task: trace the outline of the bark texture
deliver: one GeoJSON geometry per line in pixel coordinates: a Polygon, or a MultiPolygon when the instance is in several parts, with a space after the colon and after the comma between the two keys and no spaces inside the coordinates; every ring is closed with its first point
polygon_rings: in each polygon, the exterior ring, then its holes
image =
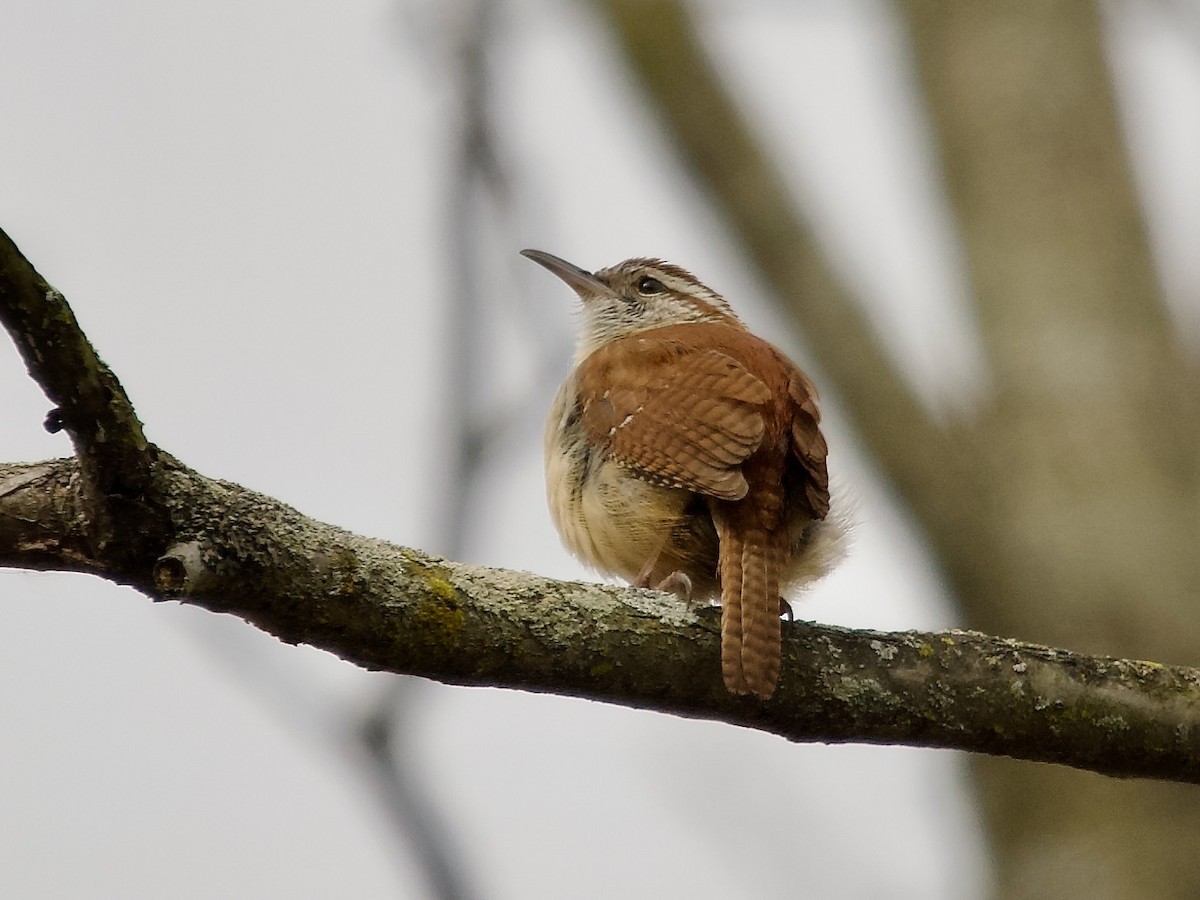
{"type": "Polygon", "coordinates": [[[85,526],[89,501],[80,493],[81,467],[75,459],[0,465],[0,566],[85,572],[126,583],[156,600],[173,599],[236,615],[289,643],[310,643],[366,668],[424,676],[455,684],[499,686],[565,694],[758,728],[795,741],[895,743],[964,749],[1081,767],[1108,774],[1200,782],[1200,671],[1137,661],[1100,658],[968,632],[885,633],[798,622],[784,625],[783,680],[774,700],[764,703],[728,694],[719,671],[719,610],[691,610],[669,594],[549,580],[531,574],[463,565],[346,532],[237,485],[205,478],[162,452],[156,452],[145,498],[163,513],[164,532],[146,537],[163,548],[150,565],[119,569],[89,547],[85,526]]]}

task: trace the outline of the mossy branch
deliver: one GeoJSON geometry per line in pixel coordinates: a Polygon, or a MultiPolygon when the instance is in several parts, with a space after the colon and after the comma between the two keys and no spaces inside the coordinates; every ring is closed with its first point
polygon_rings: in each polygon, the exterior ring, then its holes
{"type": "Polygon", "coordinates": [[[130,540],[139,532],[128,527],[134,518],[144,519],[143,525],[151,532],[162,527],[142,500],[148,485],[153,453],[132,405],[118,379],[100,359],[79,326],[67,300],[36,271],[6,233],[0,230],[0,321],[11,336],[29,372],[55,406],[46,416],[45,427],[52,432],[67,431],[80,464],[81,487],[88,498],[87,541],[96,548],[110,547],[106,555],[115,562],[146,557],[146,546],[139,540],[130,540]],[[127,524],[123,532],[118,534],[113,517],[120,517],[127,524]]]}
{"type": "MultiPolygon", "coordinates": [[[[236,615],[289,643],[309,643],[366,668],[418,675],[456,684],[497,686],[568,695],[755,728],[796,741],[898,743],[963,749],[1074,766],[1107,774],[1200,782],[1200,671],[1155,664],[1093,657],[971,633],[882,633],[797,622],[785,626],[781,688],[769,703],[731,696],[723,688],[719,668],[719,621],[713,609],[691,610],[667,594],[551,580],[534,575],[462,565],[350,533],[311,519],[274,499],[197,473],[148,444],[145,478],[134,503],[108,504],[113,540],[97,544],[87,526],[98,499],[84,488],[86,470],[98,457],[0,465],[0,566],[85,572],[134,587],[155,600],[173,599],[236,615]],[[141,549],[127,553],[122,536],[141,549]]],[[[57,305],[38,276],[7,280],[0,294],[0,312],[7,324],[14,301],[26,310],[23,329],[61,328],[65,318],[38,314],[34,299],[57,305]]],[[[83,359],[62,363],[85,370],[96,356],[72,317],[61,347],[87,348],[83,359]]],[[[23,347],[61,338],[22,334],[23,347]]],[[[35,380],[50,379],[40,366],[30,365],[35,380]]]]}

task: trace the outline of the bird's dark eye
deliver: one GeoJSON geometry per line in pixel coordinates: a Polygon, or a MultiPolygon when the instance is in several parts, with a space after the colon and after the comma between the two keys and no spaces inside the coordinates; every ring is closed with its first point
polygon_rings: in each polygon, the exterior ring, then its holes
{"type": "Polygon", "coordinates": [[[640,294],[647,295],[659,293],[663,292],[664,288],[661,282],[657,279],[650,276],[644,276],[637,282],[637,289],[640,294]]]}

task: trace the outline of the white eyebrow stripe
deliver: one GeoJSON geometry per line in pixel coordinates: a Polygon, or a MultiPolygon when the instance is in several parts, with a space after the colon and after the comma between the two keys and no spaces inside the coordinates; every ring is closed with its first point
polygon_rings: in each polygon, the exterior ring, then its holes
{"type": "Polygon", "coordinates": [[[663,284],[665,288],[676,293],[697,297],[714,308],[728,315],[733,315],[733,310],[724,298],[702,283],[693,279],[683,278],[652,267],[649,271],[663,284]]]}
{"type": "Polygon", "coordinates": [[[703,286],[693,280],[681,278],[667,273],[655,270],[654,276],[667,288],[680,293],[700,293],[703,286]]]}

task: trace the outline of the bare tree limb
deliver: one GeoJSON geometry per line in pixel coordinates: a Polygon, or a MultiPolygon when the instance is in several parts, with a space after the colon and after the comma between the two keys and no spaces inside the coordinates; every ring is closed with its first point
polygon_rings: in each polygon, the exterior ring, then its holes
{"type": "MultiPolygon", "coordinates": [[[[129,541],[129,530],[118,539],[112,517],[149,519],[153,513],[140,501],[149,479],[152,453],[134,409],[117,378],[97,355],[80,328],[65,298],[42,278],[4,232],[0,230],[0,321],[10,334],[31,375],[55,405],[44,423],[49,431],[67,430],[81,464],[82,487],[90,500],[86,525],[87,539],[98,546],[114,543],[112,556],[134,557],[145,553],[141,541],[129,541]]],[[[146,521],[145,526],[152,530],[162,524],[146,521]]]]}
{"type": "MultiPolygon", "coordinates": [[[[458,564],[353,534],[303,516],[286,505],[232,484],[205,478],[163,455],[153,471],[153,494],[168,512],[173,538],[156,564],[121,579],[154,599],[175,599],[238,616],[289,643],[309,643],[366,668],[418,675],[456,684],[498,686],[569,695],[756,728],[795,741],[892,743],[962,749],[1085,768],[1113,775],[1200,782],[1200,670],[1089,656],[969,632],[887,633],[797,622],[785,627],[783,678],[776,699],[762,704],[727,694],[718,671],[719,624],[714,609],[692,610],[657,592],[549,580],[535,575],[458,564]]],[[[69,536],[77,520],[60,512],[76,505],[76,460],[0,465],[0,565],[47,569],[60,552],[61,568],[113,577],[103,562],[56,549],[46,538],[47,530],[69,536]]]]}
{"type": "MultiPolygon", "coordinates": [[[[153,599],[175,599],[240,617],[287,642],[312,644],[366,668],[418,675],[456,684],[500,686],[575,696],[755,728],[798,741],[895,743],[961,749],[1075,766],[1109,774],[1200,782],[1200,670],[1094,657],[967,632],[883,633],[796,622],[785,629],[782,687],[768,704],[729,695],[722,686],[718,663],[719,626],[714,609],[690,610],[665,594],[557,581],[526,574],[457,564],[318,522],[271,498],[197,473],[153,447],[139,504],[152,514],[121,518],[127,507],[114,507],[114,536],[136,526],[139,546],[155,549],[152,557],[131,556],[114,542],[94,544],[86,532],[94,497],[83,488],[87,463],[74,459],[0,465],[0,566],[86,572],[134,587],[153,599]]],[[[37,347],[56,340],[82,354],[60,364],[76,372],[96,357],[82,332],[58,335],[66,302],[46,291],[39,276],[9,282],[0,297],[0,315],[11,328],[13,306],[23,310],[23,346],[37,347]]],[[[54,379],[32,364],[35,379],[54,379]]]]}

